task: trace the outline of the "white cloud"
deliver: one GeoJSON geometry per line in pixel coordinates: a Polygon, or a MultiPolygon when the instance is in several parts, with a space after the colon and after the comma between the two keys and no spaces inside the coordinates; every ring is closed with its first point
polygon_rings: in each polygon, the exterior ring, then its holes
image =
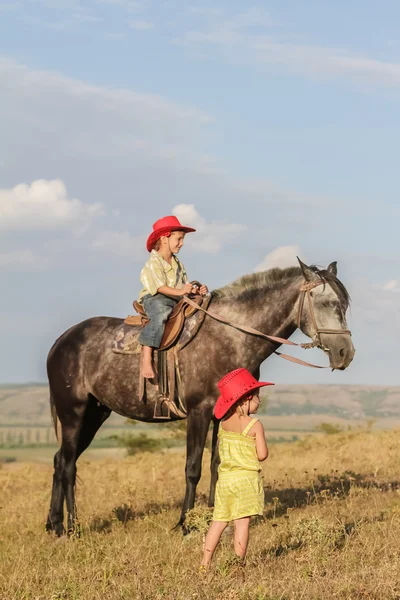
{"type": "Polygon", "coordinates": [[[92,85],[51,72],[32,70],[11,60],[0,57],[0,85],[2,89],[2,111],[7,115],[4,136],[10,138],[8,153],[19,153],[40,152],[42,159],[52,156],[55,150],[61,146],[63,153],[68,156],[79,154],[91,159],[115,157],[130,157],[134,154],[152,156],[157,155],[166,161],[187,155],[187,146],[192,144],[202,135],[204,127],[213,119],[207,114],[195,108],[174,103],[154,94],[139,93],[128,89],[113,89],[92,85]]]}
{"type": "Polygon", "coordinates": [[[144,31],[146,30],[150,30],[154,28],[154,24],[152,22],[144,20],[132,20],[129,22],[129,26],[131,29],[144,31]]]}
{"type": "Polygon", "coordinates": [[[383,286],[383,290],[386,291],[400,291],[400,281],[396,280],[390,280],[383,286]]]}
{"type": "Polygon", "coordinates": [[[257,60],[265,64],[285,65],[291,71],[314,77],[318,77],[323,79],[340,76],[346,77],[357,83],[362,83],[392,87],[400,87],[400,64],[380,61],[372,58],[351,53],[343,49],[306,45],[281,43],[270,40],[254,40],[252,46],[257,60]]]}
{"type": "Polygon", "coordinates": [[[64,228],[72,225],[84,228],[93,218],[103,215],[104,211],[101,204],[86,204],[77,199],[69,199],[64,181],[58,180],[35,180],[30,185],[21,183],[10,189],[0,189],[0,228],[7,231],[14,230],[39,230],[64,228]]]}
{"type": "Polygon", "coordinates": [[[382,61],[344,49],[298,43],[287,38],[283,41],[273,29],[274,24],[263,10],[254,8],[227,19],[222,16],[218,19],[218,15],[204,28],[188,31],[176,43],[191,46],[202,47],[213,46],[212,60],[215,60],[215,48],[219,48],[226,61],[251,64],[260,63],[266,66],[285,66],[289,71],[311,77],[328,78],[343,76],[357,83],[391,87],[400,87],[400,63],[382,61]]]}
{"type": "Polygon", "coordinates": [[[282,246],[277,248],[265,256],[263,260],[255,269],[255,271],[262,271],[270,269],[276,267],[284,268],[296,265],[298,265],[297,257],[300,253],[300,248],[296,245],[291,246],[289,245],[287,246],[282,246]]]}
{"type": "Polygon", "coordinates": [[[184,225],[190,226],[196,229],[196,233],[190,236],[190,246],[199,251],[209,253],[217,253],[226,244],[233,241],[239,236],[247,230],[247,226],[240,224],[233,224],[222,222],[214,222],[216,221],[207,222],[198,212],[193,204],[179,204],[174,207],[172,212],[180,221],[184,225]]]}

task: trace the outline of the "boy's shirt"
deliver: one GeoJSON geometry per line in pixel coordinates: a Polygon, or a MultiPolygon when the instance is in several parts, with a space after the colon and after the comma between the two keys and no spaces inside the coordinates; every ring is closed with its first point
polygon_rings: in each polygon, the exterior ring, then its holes
{"type": "Polygon", "coordinates": [[[187,283],[188,279],[184,266],[174,254],[170,265],[157,251],[153,249],[148,260],[141,271],[140,278],[143,288],[139,295],[138,301],[141,302],[144,296],[151,294],[153,297],[157,292],[158,288],[165,285],[174,288],[182,288],[184,283],[187,283]]]}

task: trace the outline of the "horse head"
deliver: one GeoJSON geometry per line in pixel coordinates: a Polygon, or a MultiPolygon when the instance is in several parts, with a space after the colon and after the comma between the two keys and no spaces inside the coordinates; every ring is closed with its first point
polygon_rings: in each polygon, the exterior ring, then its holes
{"type": "Polygon", "coordinates": [[[328,354],[331,368],[342,370],[348,367],[353,359],[355,352],[350,333],[347,327],[346,314],[350,301],[349,295],[345,287],[337,277],[337,263],[333,262],[325,269],[320,269],[314,266],[308,266],[298,259],[304,279],[299,300],[298,315],[298,328],[313,340],[312,346],[318,347],[328,354]]]}

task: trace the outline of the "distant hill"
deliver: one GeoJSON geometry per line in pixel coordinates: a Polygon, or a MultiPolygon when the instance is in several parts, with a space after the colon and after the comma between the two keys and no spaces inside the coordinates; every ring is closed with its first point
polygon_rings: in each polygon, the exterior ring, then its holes
{"type": "Polygon", "coordinates": [[[323,413],[349,419],[361,419],[391,417],[400,417],[400,386],[388,387],[383,386],[341,385],[281,385],[275,388],[269,388],[267,395],[266,412],[270,415],[298,415],[323,413]]]}
{"type": "MultiPolygon", "coordinates": [[[[335,385],[282,385],[269,389],[264,395],[266,401],[262,412],[272,416],[297,415],[310,415],[327,414],[345,419],[392,418],[400,418],[400,386],[393,387],[352,385],[345,386],[335,385]]],[[[51,423],[49,405],[49,395],[47,385],[28,384],[24,385],[14,385],[0,386],[0,425],[40,425],[47,426],[51,423]]],[[[107,422],[107,426],[115,426],[123,424],[125,419],[114,413],[107,422]]]]}

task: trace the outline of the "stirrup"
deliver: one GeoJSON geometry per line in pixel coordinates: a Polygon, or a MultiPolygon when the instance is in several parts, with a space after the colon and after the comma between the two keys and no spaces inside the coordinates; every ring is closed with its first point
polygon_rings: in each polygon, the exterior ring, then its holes
{"type": "Polygon", "coordinates": [[[180,407],[177,406],[174,401],[171,401],[168,397],[160,395],[155,403],[153,414],[153,419],[167,420],[171,420],[171,413],[176,417],[183,420],[187,418],[187,412],[179,401],[180,407]],[[164,405],[168,406],[167,407],[167,416],[165,416],[161,413],[164,405]],[[159,408],[159,411],[156,409],[159,408]],[[156,413],[159,412],[159,414],[156,413]]]}
{"type": "Polygon", "coordinates": [[[171,416],[170,403],[169,398],[168,398],[164,396],[160,395],[157,399],[154,406],[153,417],[153,419],[166,420],[171,420],[171,416]],[[165,403],[167,407],[167,416],[164,416],[162,410],[165,403]],[[159,411],[157,411],[158,406],[159,407],[159,411]],[[156,413],[159,412],[159,414],[156,413]]]}

